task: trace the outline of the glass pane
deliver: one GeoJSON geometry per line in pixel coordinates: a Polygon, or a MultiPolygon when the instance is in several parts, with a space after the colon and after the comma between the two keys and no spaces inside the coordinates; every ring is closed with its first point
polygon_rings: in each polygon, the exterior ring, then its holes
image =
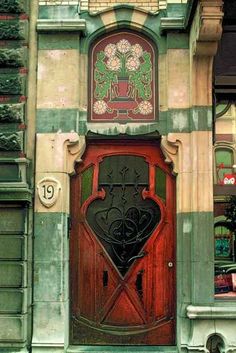
{"type": "Polygon", "coordinates": [[[236,276],[235,241],[235,237],[229,229],[226,223],[220,224],[215,227],[215,297],[221,299],[231,299],[229,298],[236,299],[236,276]]]}
{"type": "Polygon", "coordinates": [[[88,198],[92,194],[93,178],[93,167],[91,166],[84,171],[81,176],[81,204],[83,204],[88,198]]]}
{"type": "Polygon", "coordinates": [[[233,164],[233,155],[232,151],[224,149],[218,149],[216,152],[216,163],[217,167],[218,165],[223,163],[225,165],[223,166],[230,166],[230,168],[233,164]]]}
{"type": "Polygon", "coordinates": [[[166,200],[166,175],[164,171],[158,167],[156,167],[156,186],[155,191],[157,196],[158,196],[164,200],[166,200]]]}
{"type": "Polygon", "coordinates": [[[150,198],[143,199],[142,193],[144,189],[148,190],[149,186],[149,166],[143,157],[120,155],[104,158],[99,167],[99,188],[105,190],[105,195],[104,199],[96,199],[89,205],[86,216],[87,222],[99,239],[103,245],[121,274],[125,274],[135,259],[146,255],[140,253],[143,246],[161,219],[161,214],[159,206],[150,198]]]}

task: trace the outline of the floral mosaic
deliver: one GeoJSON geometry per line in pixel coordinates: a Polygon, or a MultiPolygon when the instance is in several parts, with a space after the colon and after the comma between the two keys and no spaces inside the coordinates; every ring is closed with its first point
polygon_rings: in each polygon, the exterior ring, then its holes
{"type": "Polygon", "coordinates": [[[154,62],[155,58],[154,51],[150,43],[145,39],[135,34],[124,32],[107,37],[96,45],[93,50],[92,60],[93,70],[92,81],[91,120],[105,120],[138,121],[142,120],[146,121],[155,119],[155,88],[154,83],[155,67],[154,62]]]}

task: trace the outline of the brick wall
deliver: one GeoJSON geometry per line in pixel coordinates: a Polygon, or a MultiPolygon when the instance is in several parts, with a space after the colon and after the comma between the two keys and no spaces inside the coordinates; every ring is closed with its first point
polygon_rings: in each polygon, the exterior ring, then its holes
{"type": "Polygon", "coordinates": [[[144,9],[148,11],[157,11],[158,9],[158,1],[156,0],[136,0],[132,1],[122,0],[90,0],[89,3],[89,11],[92,12],[100,11],[105,9],[108,7],[121,4],[127,4],[132,5],[143,8],[144,9]]]}
{"type": "Polygon", "coordinates": [[[39,0],[39,5],[79,5],[80,1],[81,0],[39,0]]]}
{"type": "Polygon", "coordinates": [[[162,9],[166,9],[168,3],[187,3],[187,0],[135,0],[131,1],[125,0],[39,0],[39,5],[80,5],[80,10],[88,10],[91,12],[95,12],[100,11],[115,5],[123,4],[127,4],[142,8],[145,10],[154,12],[162,9]]]}

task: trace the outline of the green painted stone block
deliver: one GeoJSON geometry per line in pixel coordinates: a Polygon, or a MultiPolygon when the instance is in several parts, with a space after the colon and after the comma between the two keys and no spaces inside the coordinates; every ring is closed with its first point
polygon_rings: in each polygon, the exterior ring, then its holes
{"type": "Polygon", "coordinates": [[[167,9],[167,13],[169,18],[173,17],[184,17],[187,9],[187,4],[180,4],[182,3],[176,4],[168,3],[167,9]]]}
{"type": "Polygon", "coordinates": [[[212,302],[214,298],[214,253],[213,230],[213,212],[185,212],[177,215],[177,257],[178,261],[177,266],[177,278],[180,278],[177,282],[178,286],[177,292],[180,305],[183,303],[208,304],[212,302]]]}
{"type": "Polygon", "coordinates": [[[193,131],[210,131],[212,130],[213,120],[212,107],[210,106],[208,107],[193,107],[190,111],[190,130],[193,131]]]}
{"type": "Polygon", "coordinates": [[[78,6],[76,5],[58,5],[60,6],[54,5],[55,6],[47,5],[39,6],[39,19],[57,19],[57,20],[78,18],[79,14],[78,13],[78,6]]]}
{"type": "Polygon", "coordinates": [[[19,314],[26,311],[27,308],[26,303],[27,298],[27,294],[26,290],[0,289],[0,315],[3,313],[12,313],[19,314]]]}
{"type": "MultiPolygon", "coordinates": [[[[67,238],[68,230],[68,215],[61,213],[48,213],[35,213],[34,220],[34,257],[35,261],[45,261],[49,262],[53,260],[56,261],[62,260],[62,256],[63,250],[67,251],[68,241],[68,236],[67,238]]],[[[63,260],[67,260],[66,253],[63,253],[63,260]]]]}
{"type": "Polygon", "coordinates": [[[188,34],[172,33],[168,33],[167,36],[167,45],[168,49],[188,49],[189,47],[189,38],[188,34]]]}
{"type": "Polygon", "coordinates": [[[64,280],[64,273],[67,268],[68,270],[68,262],[66,261],[36,262],[35,260],[34,265],[34,301],[41,301],[49,302],[62,301],[68,298],[64,295],[67,291],[65,286],[67,281],[64,280]]]}
{"type": "Polygon", "coordinates": [[[19,167],[17,163],[6,162],[2,162],[0,159],[0,182],[17,182],[21,181],[20,175],[19,172],[19,167]]]}
{"type": "Polygon", "coordinates": [[[72,130],[76,131],[77,122],[78,116],[78,110],[76,109],[41,109],[37,111],[37,115],[36,128],[38,133],[53,132],[55,132],[59,130],[59,129],[63,132],[69,132],[72,130]]]}
{"type": "Polygon", "coordinates": [[[68,302],[34,302],[34,325],[33,329],[34,335],[34,342],[41,342],[52,343],[54,347],[56,343],[62,344],[64,343],[65,329],[65,325],[67,320],[66,316],[68,311],[68,302]]]}
{"type": "Polygon", "coordinates": [[[127,27],[130,23],[131,24],[132,17],[134,6],[131,5],[121,6],[118,5],[115,9],[115,14],[117,23],[119,29],[120,22],[122,25],[125,21],[127,23],[127,27]]]}
{"type": "Polygon", "coordinates": [[[25,230],[25,224],[26,210],[25,208],[17,207],[6,207],[8,206],[3,204],[1,205],[0,206],[0,234],[23,234],[25,230]]]}
{"type": "Polygon", "coordinates": [[[11,262],[1,261],[0,264],[0,287],[14,287],[16,288],[21,287],[25,285],[25,280],[24,276],[26,275],[25,266],[22,262],[11,262]]]}
{"type": "Polygon", "coordinates": [[[80,39],[78,35],[70,32],[71,33],[61,33],[53,34],[55,33],[45,34],[41,34],[39,35],[38,46],[39,50],[54,50],[79,49],[79,43],[80,39]]]}
{"type": "Polygon", "coordinates": [[[25,252],[24,245],[25,247],[25,242],[23,237],[13,236],[4,236],[0,235],[0,245],[1,243],[0,250],[0,260],[23,260],[25,256],[25,252]]]}
{"type": "Polygon", "coordinates": [[[3,342],[7,342],[11,343],[18,342],[25,342],[26,340],[26,332],[27,319],[26,315],[16,316],[3,314],[5,315],[0,315],[0,343],[3,342]]]}

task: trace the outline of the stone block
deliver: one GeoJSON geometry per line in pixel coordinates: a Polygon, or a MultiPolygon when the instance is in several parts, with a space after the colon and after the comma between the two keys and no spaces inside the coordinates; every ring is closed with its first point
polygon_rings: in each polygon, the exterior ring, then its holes
{"type": "Polygon", "coordinates": [[[180,108],[190,108],[190,99],[189,90],[190,92],[189,73],[190,68],[189,61],[189,51],[185,49],[169,49],[168,52],[168,107],[173,109],[180,108]]]}
{"type": "Polygon", "coordinates": [[[66,261],[36,262],[35,260],[34,269],[34,300],[39,301],[50,302],[63,301],[67,299],[66,290],[67,281],[64,275],[66,271],[67,273],[68,267],[68,262],[66,261]]]}
{"type": "Polygon", "coordinates": [[[74,50],[43,50],[39,51],[38,72],[38,95],[37,100],[38,104],[38,108],[76,108],[78,107],[79,79],[79,55],[78,51],[73,49],[74,50]]]}
{"type": "Polygon", "coordinates": [[[65,327],[67,319],[68,311],[68,302],[34,302],[34,314],[33,333],[32,346],[39,345],[45,346],[46,345],[50,346],[52,343],[54,347],[60,344],[64,345],[66,330],[64,330],[68,327],[65,327]]]}
{"type": "Polygon", "coordinates": [[[0,339],[0,343],[2,342],[6,342],[6,341],[10,343],[19,342],[24,342],[26,341],[27,331],[27,316],[25,315],[13,316],[15,315],[0,315],[0,333],[1,331],[0,339]]]}
{"type": "Polygon", "coordinates": [[[63,261],[68,260],[68,235],[67,231],[68,221],[68,217],[66,214],[58,213],[50,213],[47,212],[43,213],[35,213],[35,223],[34,227],[35,231],[34,233],[35,237],[34,242],[34,257],[35,261],[49,261],[53,260],[58,261],[63,261]]]}
{"type": "Polygon", "coordinates": [[[0,260],[24,260],[26,255],[25,248],[25,239],[22,237],[17,236],[13,236],[7,235],[9,236],[0,236],[0,245],[1,243],[0,250],[0,260]]]}
{"type": "Polygon", "coordinates": [[[26,313],[27,309],[27,289],[10,289],[6,288],[6,289],[1,288],[0,291],[0,315],[3,313],[13,313],[15,314],[26,313]]]}
{"type": "Polygon", "coordinates": [[[6,205],[3,206],[5,207],[0,207],[0,234],[23,234],[25,230],[25,223],[26,211],[24,208],[16,207],[6,207],[6,205]]]}
{"type": "Polygon", "coordinates": [[[22,262],[15,262],[1,261],[0,264],[0,287],[13,287],[15,288],[22,287],[26,286],[27,277],[26,264],[22,262]]]}

